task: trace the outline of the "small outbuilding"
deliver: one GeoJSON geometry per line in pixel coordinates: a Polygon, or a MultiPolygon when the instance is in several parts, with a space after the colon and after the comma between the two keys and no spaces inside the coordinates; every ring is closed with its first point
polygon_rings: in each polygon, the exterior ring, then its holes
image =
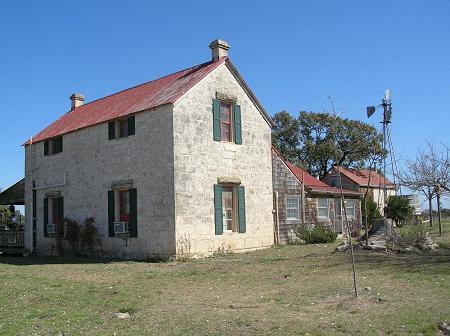
{"type": "Polygon", "coordinates": [[[331,186],[337,187],[341,183],[344,188],[346,189],[360,192],[365,195],[367,191],[367,197],[375,202],[381,214],[384,214],[384,206],[388,197],[396,195],[396,188],[395,184],[379,173],[375,170],[361,169],[350,169],[342,167],[334,167],[323,179],[324,182],[331,186]],[[386,201],[384,195],[384,190],[386,190],[386,201]],[[341,180],[339,181],[339,172],[341,180]]]}
{"type": "Polygon", "coordinates": [[[352,190],[342,190],[344,197],[344,202],[342,202],[341,189],[330,186],[290,163],[274,148],[272,148],[273,180],[275,199],[274,203],[275,241],[286,243],[296,239],[295,230],[300,225],[323,225],[340,234],[345,234],[346,230],[343,206],[345,204],[348,224],[353,231],[361,229],[361,192],[352,190]]]}

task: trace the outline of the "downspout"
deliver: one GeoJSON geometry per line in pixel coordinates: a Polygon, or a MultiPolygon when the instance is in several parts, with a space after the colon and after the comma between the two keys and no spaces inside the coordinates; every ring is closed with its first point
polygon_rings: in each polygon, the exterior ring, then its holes
{"type": "Polygon", "coordinates": [[[280,235],[279,216],[279,194],[277,190],[275,193],[275,207],[276,225],[276,232],[275,243],[278,244],[280,243],[280,235]]]}
{"type": "Polygon", "coordinates": [[[32,231],[32,242],[31,247],[32,245],[32,252],[31,250],[32,255],[36,255],[36,241],[37,237],[36,228],[37,224],[36,211],[36,191],[34,190],[33,171],[33,151],[32,153],[33,146],[32,148],[33,142],[33,137],[31,137],[30,140],[30,146],[29,150],[30,154],[30,159],[29,163],[30,169],[30,176],[32,195],[31,205],[32,231]]]}
{"type": "Polygon", "coordinates": [[[303,227],[305,224],[305,196],[304,179],[304,172],[302,169],[302,221],[303,227]]]}

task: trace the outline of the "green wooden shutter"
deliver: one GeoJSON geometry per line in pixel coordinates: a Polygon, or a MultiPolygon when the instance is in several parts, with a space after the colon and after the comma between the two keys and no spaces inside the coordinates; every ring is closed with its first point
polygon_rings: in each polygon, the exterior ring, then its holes
{"type": "Polygon", "coordinates": [[[213,140],[216,141],[221,141],[220,119],[220,101],[219,101],[215,99],[213,101],[213,140]]]}
{"type": "Polygon", "coordinates": [[[44,141],[44,156],[50,155],[49,154],[49,140],[45,140],[47,141],[44,141]]]}
{"type": "Polygon", "coordinates": [[[246,223],[245,202],[245,189],[242,185],[237,187],[238,195],[238,209],[239,229],[239,233],[245,233],[246,231],[246,223]]]}
{"type": "Polygon", "coordinates": [[[115,209],[114,190],[109,190],[108,193],[108,236],[110,237],[114,237],[114,229],[115,213],[115,209]]]}
{"type": "Polygon", "coordinates": [[[135,115],[128,117],[128,135],[134,135],[135,133],[135,115]]]}
{"type": "Polygon", "coordinates": [[[239,105],[233,105],[234,119],[234,140],[236,144],[242,144],[242,136],[241,117],[241,109],[239,105]]]}
{"type": "Polygon", "coordinates": [[[59,212],[60,216],[63,220],[64,223],[64,199],[65,198],[61,197],[59,199],[59,212]]]}
{"type": "Polygon", "coordinates": [[[222,204],[222,187],[219,185],[214,185],[214,207],[215,229],[215,234],[220,236],[223,232],[223,225],[222,204]]]}
{"type": "Polygon", "coordinates": [[[112,121],[108,123],[108,139],[110,140],[115,139],[115,121],[112,121]]]}
{"type": "Polygon", "coordinates": [[[133,189],[129,189],[129,199],[130,205],[129,222],[128,226],[129,224],[130,237],[136,237],[138,236],[137,227],[137,190],[138,189],[134,188],[133,189]]]}
{"type": "Polygon", "coordinates": [[[57,144],[57,152],[63,152],[63,137],[61,136],[56,139],[57,141],[56,140],[57,144]]]}
{"type": "Polygon", "coordinates": [[[62,237],[64,236],[64,199],[63,197],[59,197],[58,206],[58,213],[59,215],[62,220],[60,223],[61,226],[56,228],[59,235],[62,237]]]}
{"type": "Polygon", "coordinates": [[[44,218],[43,222],[44,226],[44,237],[47,237],[48,235],[47,231],[48,217],[48,198],[44,198],[44,218]]]}

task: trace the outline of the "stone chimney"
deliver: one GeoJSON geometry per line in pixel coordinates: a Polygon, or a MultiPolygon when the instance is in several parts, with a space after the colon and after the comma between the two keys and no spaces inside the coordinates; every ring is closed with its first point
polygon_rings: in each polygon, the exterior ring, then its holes
{"type": "Polygon", "coordinates": [[[71,104],[71,111],[78,107],[83,105],[84,99],[85,99],[83,95],[78,93],[75,93],[70,96],[71,104]]]}
{"type": "Polygon", "coordinates": [[[212,61],[218,61],[220,58],[229,56],[228,55],[228,49],[230,48],[229,44],[225,41],[223,40],[217,39],[213,41],[212,41],[209,46],[212,51],[212,61]]]}

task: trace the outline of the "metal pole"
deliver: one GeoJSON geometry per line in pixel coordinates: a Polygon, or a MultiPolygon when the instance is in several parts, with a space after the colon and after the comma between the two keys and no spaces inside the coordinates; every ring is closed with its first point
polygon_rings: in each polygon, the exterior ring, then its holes
{"type": "Polygon", "coordinates": [[[442,236],[442,226],[441,205],[441,196],[439,190],[437,193],[437,202],[438,218],[439,236],[442,236]]]}
{"type": "Polygon", "coordinates": [[[304,179],[304,172],[302,169],[302,224],[305,225],[305,196],[304,179]]]}

